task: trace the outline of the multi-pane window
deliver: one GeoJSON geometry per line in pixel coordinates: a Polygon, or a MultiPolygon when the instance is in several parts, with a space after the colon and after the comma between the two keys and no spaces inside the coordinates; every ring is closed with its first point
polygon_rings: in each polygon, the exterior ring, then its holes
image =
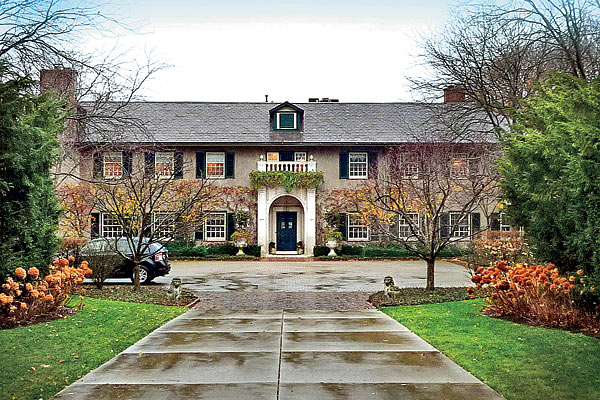
{"type": "Polygon", "coordinates": [[[110,213],[102,213],[102,227],[101,231],[103,237],[110,238],[116,238],[122,236],[122,228],[118,221],[114,215],[110,213]]]}
{"type": "Polygon", "coordinates": [[[469,237],[470,233],[469,215],[461,213],[450,213],[449,216],[450,229],[452,230],[452,237],[469,237]]]}
{"type": "Polygon", "coordinates": [[[419,228],[420,222],[418,213],[408,213],[403,215],[399,215],[399,237],[407,239],[415,236],[414,231],[417,231],[419,228]],[[412,222],[412,228],[410,227],[412,222]]]}
{"type": "Polygon", "coordinates": [[[298,128],[297,127],[296,121],[297,123],[296,113],[290,112],[279,112],[281,113],[277,113],[277,129],[289,129],[293,130],[298,128]]]}
{"type": "Polygon", "coordinates": [[[402,170],[402,174],[403,178],[408,179],[417,179],[419,175],[419,164],[418,155],[409,153],[401,154],[401,163],[400,167],[402,170]]]}
{"type": "Polygon", "coordinates": [[[349,179],[363,179],[368,178],[368,156],[366,152],[349,152],[349,179]]]}
{"type": "Polygon", "coordinates": [[[174,233],[174,219],[172,214],[167,212],[158,212],[153,214],[153,226],[154,234],[155,238],[163,238],[165,239],[172,238],[174,233]]]}
{"type": "Polygon", "coordinates": [[[464,177],[468,176],[469,172],[469,164],[465,155],[459,155],[454,156],[451,160],[451,176],[456,177],[464,177]]]}
{"type": "Polygon", "coordinates": [[[502,231],[509,231],[511,230],[511,226],[508,221],[507,217],[505,213],[500,213],[499,216],[499,230],[502,231]]]}
{"type": "Polygon", "coordinates": [[[158,177],[170,178],[173,176],[174,168],[174,152],[157,152],[155,155],[155,172],[158,177]]]}
{"type": "Polygon", "coordinates": [[[226,213],[211,213],[207,215],[205,225],[205,236],[206,240],[211,241],[219,241],[226,240],[226,213]]]}
{"type": "Polygon", "coordinates": [[[121,178],[123,174],[123,156],[122,152],[110,152],[104,154],[103,165],[103,176],[110,179],[113,178],[121,178]]]}
{"type": "Polygon", "coordinates": [[[294,155],[294,160],[297,162],[306,162],[307,158],[307,153],[305,152],[295,152],[294,155]]]}
{"type": "Polygon", "coordinates": [[[357,241],[365,240],[369,240],[369,232],[368,228],[364,223],[360,215],[356,213],[352,213],[347,215],[348,221],[348,240],[357,241]]]}
{"type": "Polygon", "coordinates": [[[206,155],[206,176],[209,178],[225,178],[225,153],[221,152],[207,152],[206,155]]]}

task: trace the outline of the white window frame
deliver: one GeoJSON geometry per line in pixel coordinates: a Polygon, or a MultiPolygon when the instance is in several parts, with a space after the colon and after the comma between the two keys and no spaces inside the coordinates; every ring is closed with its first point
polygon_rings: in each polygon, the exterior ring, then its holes
{"type": "Polygon", "coordinates": [[[209,179],[225,179],[226,165],[226,157],[225,152],[207,152],[206,155],[205,165],[206,177],[209,179]],[[211,155],[213,156],[217,155],[222,156],[223,171],[222,174],[218,175],[210,175],[209,172],[209,168],[208,166],[209,162],[209,158],[211,155]]]}
{"type": "Polygon", "coordinates": [[[368,226],[363,223],[363,221],[360,221],[360,224],[351,224],[351,218],[358,216],[359,219],[361,214],[355,213],[348,213],[346,217],[347,219],[347,235],[348,241],[370,241],[370,230],[368,226]],[[361,232],[358,236],[352,237],[351,232],[351,228],[364,229],[364,236],[361,232]]]}
{"type": "Polygon", "coordinates": [[[400,167],[402,171],[402,177],[405,179],[418,179],[420,172],[420,166],[418,158],[420,156],[413,154],[409,153],[401,154],[401,165],[400,167]]]}
{"type": "Polygon", "coordinates": [[[468,158],[466,154],[456,154],[451,157],[450,172],[451,177],[459,179],[461,178],[465,178],[469,176],[469,163],[468,158]],[[457,169],[460,168],[460,170],[457,169]]]}
{"type": "Polygon", "coordinates": [[[116,221],[116,218],[110,213],[101,213],[101,223],[100,229],[101,237],[108,238],[118,238],[123,235],[123,231],[121,226],[113,221],[107,221],[107,219],[111,218],[116,221]],[[107,232],[104,231],[108,228],[111,230],[107,232]],[[107,223],[109,222],[114,222],[111,224],[107,223]]]}
{"type": "MultiPolygon", "coordinates": [[[[174,173],[174,152],[155,152],[155,162],[154,166],[155,170],[155,173],[157,177],[165,179],[169,179],[173,177],[174,173]],[[171,172],[170,174],[165,174],[163,170],[159,172],[158,164],[161,164],[158,159],[162,157],[170,158],[171,172]]],[[[162,164],[169,164],[166,162],[162,162],[162,164]]]]}
{"type": "Polygon", "coordinates": [[[499,231],[505,232],[507,231],[511,231],[512,229],[510,224],[504,223],[506,221],[506,213],[499,213],[498,217],[499,227],[499,231]]]}
{"type": "MultiPolygon", "coordinates": [[[[406,218],[404,214],[399,214],[398,228],[398,232],[399,238],[407,240],[412,239],[417,239],[416,235],[415,235],[411,229],[411,225],[406,222],[406,218]],[[406,227],[409,234],[409,236],[405,236],[400,233],[402,233],[401,229],[406,227]]],[[[420,228],[420,215],[417,213],[406,213],[406,216],[413,220],[413,225],[418,231],[420,228]],[[414,219],[416,215],[416,220],[414,219]]]]}
{"type": "Polygon", "coordinates": [[[227,231],[227,217],[226,212],[212,212],[207,214],[204,223],[204,239],[207,241],[226,241],[227,231]],[[210,237],[209,232],[209,227],[213,227],[208,224],[209,220],[213,215],[221,215],[223,218],[223,224],[221,225],[214,225],[214,228],[218,228],[222,226],[222,235],[210,237]]]}
{"type": "Polygon", "coordinates": [[[449,212],[448,219],[449,224],[449,228],[451,231],[451,238],[469,238],[471,235],[471,217],[470,213],[466,214],[459,212],[449,212]],[[453,217],[460,218],[459,221],[453,221],[453,217]],[[466,225],[466,231],[464,228],[466,225]]]}
{"type": "Polygon", "coordinates": [[[276,113],[277,127],[278,130],[297,130],[297,113],[292,111],[282,111],[276,113]],[[288,127],[281,127],[280,121],[280,117],[282,114],[289,115],[293,115],[294,126],[292,128],[288,127]]]}
{"type": "Polygon", "coordinates": [[[369,157],[368,152],[349,152],[348,157],[348,175],[349,179],[368,179],[369,171],[369,157]],[[352,164],[365,164],[365,175],[352,175],[352,164]],[[351,161],[353,155],[365,155],[365,161],[351,161]]]}
{"type": "Polygon", "coordinates": [[[154,212],[153,215],[153,225],[152,227],[155,238],[162,239],[169,239],[173,238],[175,231],[175,222],[173,217],[171,213],[167,212],[154,212]],[[168,225],[167,225],[169,221],[168,220],[172,222],[168,225]]]}
{"type": "Polygon", "coordinates": [[[104,179],[119,179],[123,177],[123,152],[108,152],[103,155],[103,166],[102,171],[104,179]],[[120,174],[113,173],[107,176],[107,158],[111,157],[115,160],[120,160],[118,161],[109,161],[109,162],[118,164],[120,167],[120,174]]]}
{"type": "Polygon", "coordinates": [[[294,161],[297,162],[306,162],[307,160],[307,152],[295,152],[294,155],[294,161]],[[303,154],[303,158],[302,156],[303,154]]]}

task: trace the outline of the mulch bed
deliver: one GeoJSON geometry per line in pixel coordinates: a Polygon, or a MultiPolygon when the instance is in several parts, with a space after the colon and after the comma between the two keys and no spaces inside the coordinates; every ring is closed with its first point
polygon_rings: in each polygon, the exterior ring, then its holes
{"type": "Polygon", "coordinates": [[[6,318],[0,317],[0,329],[10,329],[14,328],[27,326],[51,321],[68,317],[75,314],[77,310],[73,308],[63,307],[58,307],[54,312],[43,314],[36,315],[27,320],[19,320],[17,321],[12,318],[6,318]]]}
{"type": "MultiPolygon", "coordinates": [[[[392,298],[388,297],[383,290],[373,294],[369,297],[369,302],[376,307],[407,305],[417,305],[424,304],[448,302],[466,300],[470,299],[466,287],[451,287],[447,288],[438,288],[432,291],[428,291],[423,288],[404,288],[400,289],[399,294],[392,298]]],[[[474,293],[477,297],[485,297],[489,294],[483,290],[479,290],[474,293]]]]}
{"type": "Polygon", "coordinates": [[[167,287],[162,285],[150,286],[141,286],[140,291],[136,293],[132,285],[105,285],[102,290],[97,288],[93,285],[85,284],[86,296],[108,300],[161,305],[176,306],[186,306],[195,301],[196,297],[192,292],[183,290],[181,299],[177,302],[167,298],[167,287]]]}

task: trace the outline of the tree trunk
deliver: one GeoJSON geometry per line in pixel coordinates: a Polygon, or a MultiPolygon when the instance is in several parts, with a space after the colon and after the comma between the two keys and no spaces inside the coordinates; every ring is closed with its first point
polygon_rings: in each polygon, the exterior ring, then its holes
{"type": "Polygon", "coordinates": [[[434,278],[434,271],[435,259],[429,259],[431,260],[426,260],[427,264],[426,285],[426,290],[433,290],[435,289],[434,278]]]}
{"type": "Polygon", "coordinates": [[[136,260],[134,262],[134,291],[138,292],[140,289],[140,262],[136,260]]]}

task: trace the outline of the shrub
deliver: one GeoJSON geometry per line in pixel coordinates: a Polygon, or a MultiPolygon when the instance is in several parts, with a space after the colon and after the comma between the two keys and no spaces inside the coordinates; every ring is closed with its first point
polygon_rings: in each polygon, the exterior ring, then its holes
{"type": "MultiPolygon", "coordinates": [[[[600,333],[599,306],[596,304],[593,310],[587,310],[578,305],[574,300],[577,292],[581,292],[584,288],[590,291],[599,290],[590,286],[583,275],[583,270],[578,271],[578,274],[567,277],[560,276],[558,269],[552,264],[545,265],[509,264],[505,261],[500,261],[494,266],[485,268],[480,266],[472,278],[478,289],[486,286],[491,289],[491,305],[487,307],[485,312],[494,316],[505,316],[535,324],[566,329],[582,330],[594,333],[600,333]]],[[[470,288],[469,293],[474,289],[470,288]]]]}
{"type": "Polygon", "coordinates": [[[55,260],[49,274],[42,278],[37,268],[33,267],[26,271],[22,268],[16,268],[14,272],[14,278],[8,277],[3,285],[0,294],[0,324],[2,328],[12,327],[46,314],[54,312],[60,307],[64,305],[73,291],[78,290],[82,291],[81,285],[85,277],[89,277],[92,272],[88,267],[87,262],[83,261],[78,269],[71,266],[75,260],[71,256],[69,260],[65,259],[55,260]]]}
{"type": "Polygon", "coordinates": [[[473,240],[473,249],[470,260],[473,264],[483,266],[489,266],[498,261],[506,261],[512,264],[534,261],[529,248],[521,232],[496,232],[488,231],[473,240]]]}
{"type": "Polygon", "coordinates": [[[92,273],[91,277],[95,284],[98,289],[102,289],[104,281],[110,277],[116,268],[122,261],[122,256],[117,254],[103,253],[99,253],[91,259],[92,264],[91,265],[92,273]]]}

